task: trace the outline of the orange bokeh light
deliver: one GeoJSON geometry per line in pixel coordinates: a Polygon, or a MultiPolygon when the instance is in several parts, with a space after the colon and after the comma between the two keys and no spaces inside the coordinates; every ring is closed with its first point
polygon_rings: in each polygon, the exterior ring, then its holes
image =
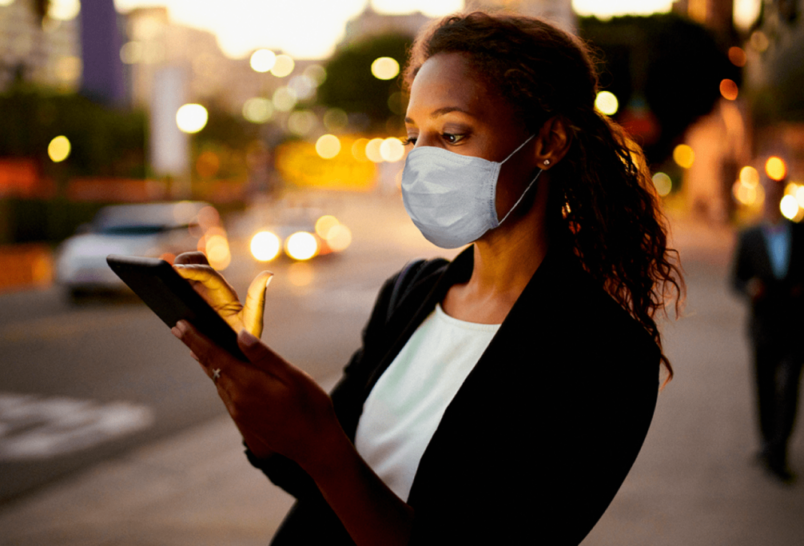
{"type": "Polygon", "coordinates": [[[721,94],[725,99],[730,100],[736,100],[738,96],[739,92],[738,86],[733,80],[727,79],[723,79],[720,84],[720,90],[721,94]]]}
{"type": "Polygon", "coordinates": [[[735,66],[740,67],[746,66],[747,59],[745,51],[742,48],[734,46],[728,50],[728,55],[729,59],[735,66]]]}
{"type": "Polygon", "coordinates": [[[783,180],[786,176],[787,170],[785,162],[781,158],[774,156],[770,156],[766,162],[765,166],[765,170],[768,177],[774,180],[779,181],[783,180]]]}

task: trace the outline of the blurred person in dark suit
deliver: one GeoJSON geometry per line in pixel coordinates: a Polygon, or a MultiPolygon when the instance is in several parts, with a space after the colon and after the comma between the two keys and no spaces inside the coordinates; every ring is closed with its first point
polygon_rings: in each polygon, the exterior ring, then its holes
{"type": "Polygon", "coordinates": [[[751,312],[749,324],[749,333],[754,355],[754,374],[759,425],[762,442],[759,458],[771,474],[785,483],[791,482],[794,477],[787,465],[787,448],[795,420],[800,377],[804,358],[804,345],[800,342],[804,318],[802,311],[804,285],[804,227],[788,220],[782,215],[780,204],[786,183],[765,179],[763,184],[765,191],[764,213],[760,223],[747,229],[740,234],[735,255],[732,280],[734,288],[749,300],[751,312]]]}

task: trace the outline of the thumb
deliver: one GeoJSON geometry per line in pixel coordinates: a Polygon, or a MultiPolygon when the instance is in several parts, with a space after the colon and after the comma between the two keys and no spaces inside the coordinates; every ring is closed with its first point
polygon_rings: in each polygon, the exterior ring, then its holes
{"type": "Polygon", "coordinates": [[[268,271],[263,271],[253,280],[248,289],[245,304],[242,313],[242,321],[245,329],[258,338],[261,334],[263,329],[264,315],[265,293],[268,285],[274,274],[268,271]]]}

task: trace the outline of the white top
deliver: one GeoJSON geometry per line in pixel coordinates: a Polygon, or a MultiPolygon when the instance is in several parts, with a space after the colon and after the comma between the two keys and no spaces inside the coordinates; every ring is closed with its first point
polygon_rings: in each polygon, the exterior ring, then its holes
{"type": "Polygon", "coordinates": [[[429,315],[413,334],[392,363],[379,379],[366,400],[356,433],[355,446],[362,457],[386,484],[402,499],[407,499],[420,460],[446,409],[501,325],[478,324],[462,321],[449,316],[437,305],[435,311],[429,315]]]}

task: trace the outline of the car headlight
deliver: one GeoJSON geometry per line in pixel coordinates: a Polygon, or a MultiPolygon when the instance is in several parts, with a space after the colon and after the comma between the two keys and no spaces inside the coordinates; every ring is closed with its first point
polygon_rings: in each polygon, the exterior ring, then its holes
{"type": "Polygon", "coordinates": [[[282,247],[281,241],[277,235],[268,231],[261,231],[253,236],[251,240],[250,247],[251,252],[255,259],[262,262],[267,262],[276,258],[279,254],[282,247]]]}
{"type": "Polygon", "coordinates": [[[296,260],[301,261],[310,259],[318,253],[319,248],[318,241],[314,235],[308,232],[296,232],[289,237],[285,242],[285,251],[287,255],[296,260]]]}

